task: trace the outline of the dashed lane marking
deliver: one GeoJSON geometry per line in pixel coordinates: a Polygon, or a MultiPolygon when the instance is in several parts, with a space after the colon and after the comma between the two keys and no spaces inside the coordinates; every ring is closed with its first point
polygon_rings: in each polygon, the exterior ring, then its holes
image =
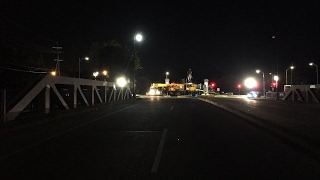
{"type": "Polygon", "coordinates": [[[160,143],[158,149],[157,153],[155,157],[155,158],[151,171],[151,173],[155,173],[159,170],[158,169],[160,162],[163,150],[166,137],[168,130],[169,129],[164,129],[160,143]]]}

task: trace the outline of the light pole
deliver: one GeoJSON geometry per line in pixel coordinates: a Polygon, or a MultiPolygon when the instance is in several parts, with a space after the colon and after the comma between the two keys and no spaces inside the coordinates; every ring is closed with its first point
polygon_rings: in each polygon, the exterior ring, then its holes
{"type": "Polygon", "coordinates": [[[319,84],[318,79],[318,68],[317,64],[313,63],[309,63],[310,66],[315,66],[316,68],[317,80],[317,84],[319,84]]]}
{"type": "Polygon", "coordinates": [[[85,57],[83,58],[79,58],[79,76],[78,76],[80,79],[80,64],[81,60],[86,59],[84,60],[89,60],[89,57],[85,57]]]}
{"type": "MultiPolygon", "coordinates": [[[[263,91],[264,97],[266,97],[265,90],[265,83],[264,72],[262,72],[263,78],[263,91]]],[[[260,70],[256,70],[256,73],[260,73],[261,71],[260,70]]]]}
{"type": "Polygon", "coordinates": [[[108,78],[109,77],[108,72],[109,71],[104,70],[103,69],[102,73],[105,77],[104,80],[105,82],[107,77],[108,78]]]}
{"type": "Polygon", "coordinates": [[[168,78],[169,72],[166,72],[165,84],[169,84],[169,79],[168,78]]]}
{"type": "Polygon", "coordinates": [[[276,96],[276,100],[280,99],[279,98],[278,84],[279,77],[276,75],[275,74],[274,79],[276,82],[276,92],[277,90],[276,96]]]}
{"type": "Polygon", "coordinates": [[[273,80],[272,73],[269,73],[269,74],[271,77],[271,90],[273,93],[274,89],[272,85],[273,80]]]}
{"type": "Polygon", "coordinates": [[[293,69],[296,68],[292,65],[291,67],[290,65],[291,73],[291,87],[292,85],[292,79],[293,69]]]}
{"type": "Polygon", "coordinates": [[[279,56],[278,47],[278,43],[276,37],[276,35],[272,35],[272,39],[275,39],[276,48],[277,58],[276,56],[277,62],[277,74],[279,74],[278,70],[279,64],[279,56]]]}
{"type": "Polygon", "coordinates": [[[138,42],[142,41],[142,37],[143,38],[141,34],[137,34],[134,38],[134,53],[133,58],[134,56],[134,72],[133,76],[134,74],[133,79],[133,96],[136,97],[136,93],[135,88],[136,84],[135,80],[136,68],[136,50],[135,45],[136,41],[138,42]]]}
{"type": "Polygon", "coordinates": [[[287,81],[287,73],[289,69],[286,69],[286,86],[288,84],[287,81]]]}

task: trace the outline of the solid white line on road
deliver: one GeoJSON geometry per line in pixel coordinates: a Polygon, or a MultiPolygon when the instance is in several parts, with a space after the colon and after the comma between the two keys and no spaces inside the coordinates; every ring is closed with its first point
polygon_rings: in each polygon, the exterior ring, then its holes
{"type": "Polygon", "coordinates": [[[166,137],[168,130],[169,129],[164,129],[160,143],[158,149],[157,154],[156,154],[154,162],[152,168],[151,173],[155,173],[159,170],[158,169],[161,158],[163,150],[166,137]]]}
{"type": "MultiPolygon", "coordinates": [[[[117,131],[115,132],[119,132],[124,133],[122,132],[127,133],[158,133],[162,131],[117,131]]],[[[112,132],[114,131],[110,131],[108,132],[112,132]]]]}

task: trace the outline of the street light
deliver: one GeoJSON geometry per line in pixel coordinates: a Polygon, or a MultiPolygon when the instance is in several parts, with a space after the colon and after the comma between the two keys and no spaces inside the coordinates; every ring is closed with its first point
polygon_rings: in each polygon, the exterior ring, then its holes
{"type": "Polygon", "coordinates": [[[56,76],[56,71],[51,71],[51,73],[49,73],[53,76],[56,76]]]}
{"type": "Polygon", "coordinates": [[[257,86],[256,80],[252,78],[248,78],[244,81],[244,85],[248,88],[250,89],[253,88],[257,86]]]}
{"type": "Polygon", "coordinates": [[[276,82],[276,88],[278,86],[277,83],[279,79],[280,78],[276,75],[275,74],[274,79],[276,82]]]}
{"type": "Polygon", "coordinates": [[[123,77],[121,77],[116,80],[119,87],[120,86],[122,89],[127,83],[127,82],[125,78],[123,77]]]}
{"type": "MultiPolygon", "coordinates": [[[[263,91],[264,97],[266,97],[265,90],[265,83],[264,72],[262,72],[263,78],[263,91]]],[[[256,73],[260,73],[261,71],[260,70],[256,70],[256,73]]]]}
{"type": "Polygon", "coordinates": [[[136,60],[135,55],[136,57],[136,50],[135,45],[136,41],[139,42],[141,42],[143,38],[144,37],[140,34],[137,34],[134,38],[134,56],[133,54],[134,60],[134,69],[133,84],[133,96],[136,97],[136,93],[135,88],[136,84],[135,82],[136,66],[135,62],[136,60]]]}
{"type": "Polygon", "coordinates": [[[291,73],[291,87],[292,85],[292,74],[294,68],[296,68],[292,65],[291,67],[290,65],[291,73]]]}
{"type": "Polygon", "coordinates": [[[79,79],[80,77],[80,64],[81,60],[86,59],[84,60],[89,60],[89,57],[85,57],[83,58],[79,58],[79,79]]]}
{"type": "Polygon", "coordinates": [[[314,63],[309,63],[310,66],[315,66],[316,68],[317,80],[317,84],[319,84],[318,79],[318,66],[314,63]]]}
{"type": "Polygon", "coordinates": [[[274,89],[272,85],[273,80],[272,73],[269,73],[269,74],[271,77],[271,87],[272,89],[270,90],[274,91],[274,89]]]}
{"type": "Polygon", "coordinates": [[[166,72],[165,84],[169,84],[169,79],[168,78],[169,72],[166,72]]]}
{"type": "Polygon", "coordinates": [[[95,78],[96,81],[96,78],[99,74],[99,72],[97,71],[95,72],[93,72],[93,75],[95,78]]]}
{"type": "Polygon", "coordinates": [[[104,71],[103,69],[102,74],[105,76],[104,81],[106,81],[106,78],[110,77],[109,76],[107,71],[105,69],[104,71]]]}
{"type": "Polygon", "coordinates": [[[286,69],[286,86],[288,84],[287,81],[287,73],[289,69],[286,69]]]}
{"type": "Polygon", "coordinates": [[[278,84],[279,77],[276,75],[275,74],[274,79],[276,82],[276,91],[277,89],[276,93],[277,91],[276,96],[276,100],[280,99],[279,98],[278,84]]]}

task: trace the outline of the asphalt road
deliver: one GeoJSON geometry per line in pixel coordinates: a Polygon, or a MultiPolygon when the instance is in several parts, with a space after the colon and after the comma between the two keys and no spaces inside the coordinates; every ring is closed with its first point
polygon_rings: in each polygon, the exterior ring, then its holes
{"type": "Polygon", "coordinates": [[[241,179],[264,178],[295,178],[320,178],[320,168],[319,163],[261,128],[249,124],[244,120],[224,110],[194,98],[162,98],[154,97],[91,107],[87,112],[70,113],[64,117],[13,131],[0,134],[1,147],[0,152],[0,179],[28,179],[32,178],[41,179],[195,179],[232,178],[241,179]]]}

